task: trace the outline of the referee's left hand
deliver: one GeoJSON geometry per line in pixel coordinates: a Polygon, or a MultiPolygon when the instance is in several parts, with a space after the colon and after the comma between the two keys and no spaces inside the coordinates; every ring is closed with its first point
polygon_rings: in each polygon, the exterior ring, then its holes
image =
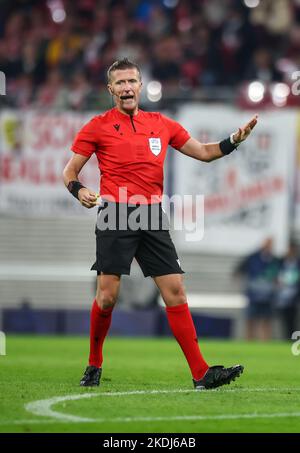
{"type": "Polygon", "coordinates": [[[256,114],[247,124],[240,128],[238,130],[233,136],[233,139],[235,143],[239,143],[245,140],[250,134],[253,129],[257,123],[258,119],[258,115],[256,114]]]}

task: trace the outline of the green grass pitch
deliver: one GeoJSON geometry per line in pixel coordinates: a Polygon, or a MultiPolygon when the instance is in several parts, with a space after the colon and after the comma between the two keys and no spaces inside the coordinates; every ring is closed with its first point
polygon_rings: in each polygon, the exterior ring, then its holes
{"type": "Polygon", "coordinates": [[[227,367],[241,362],[245,367],[244,374],[233,383],[215,390],[197,392],[193,390],[190,374],[181,350],[174,339],[108,338],[104,350],[105,359],[101,384],[99,388],[88,389],[79,387],[79,381],[86,365],[88,350],[88,338],[76,337],[56,337],[8,336],[6,340],[6,356],[0,356],[0,432],[79,432],[118,433],[133,432],[156,433],[248,432],[300,432],[300,356],[292,355],[290,342],[254,343],[231,341],[200,341],[201,349],[210,365],[223,363],[227,367]],[[30,406],[26,410],[27,404],[40,401],[30,406]]]}

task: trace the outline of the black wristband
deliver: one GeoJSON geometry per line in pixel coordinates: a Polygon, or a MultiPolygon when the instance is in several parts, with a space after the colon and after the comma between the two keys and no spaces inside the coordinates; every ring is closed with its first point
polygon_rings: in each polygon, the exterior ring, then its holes
{"type": "Polygon", "coordinates": [[[229,154],[237,148],[239,144],[232,144],[230,140],[230,137],[227,138],[223,140],[219,143],[219,148],[220,146],[221,151],[224,155],[228,155],[229,154]]]}
{"type": "Polygon", "coordinates": [[[79,199],[78,194],[78,193],[81,188],[86,188],[78,181],[74,181],[76,180],[69,182],[67,187],[69,191],[75,198],[79,199]]]}

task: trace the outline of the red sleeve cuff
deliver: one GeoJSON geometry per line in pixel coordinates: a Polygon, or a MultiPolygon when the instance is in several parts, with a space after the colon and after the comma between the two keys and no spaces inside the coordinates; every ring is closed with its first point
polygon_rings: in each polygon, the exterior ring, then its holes
{"type": "Polygon", "coordinates": [[[83,155],[84,156],[89,157],[93,154],[92,153],[81,149],[76,146],[73,145],[71,148],[71,152],[72,151],[77,154],[83,155]]]}
{"type": "Polygon", "coordinates": [[[178,134],[177,133],[176,139],[169,144],[174,148],[178,150],[180,150],[184,145],[191,137],[189,133],[187,131],[183,130],[178,134]]]}

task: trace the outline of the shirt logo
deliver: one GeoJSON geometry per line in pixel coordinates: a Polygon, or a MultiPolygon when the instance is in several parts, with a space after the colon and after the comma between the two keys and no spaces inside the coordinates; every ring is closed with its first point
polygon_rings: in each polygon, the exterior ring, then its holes
{"type": "Polygon", "coordinates": [[[151,150],[153,154],[157,156],[161,151],[161,142],[160,138],[149,138],[149,142],[150,150],[151,150]]]}
{"type": "Polygon", "coordinates": [[[120,125],[121,124],[114,124],[113,127],[117,130],[115,131],[119,131],[120,125]]]}

